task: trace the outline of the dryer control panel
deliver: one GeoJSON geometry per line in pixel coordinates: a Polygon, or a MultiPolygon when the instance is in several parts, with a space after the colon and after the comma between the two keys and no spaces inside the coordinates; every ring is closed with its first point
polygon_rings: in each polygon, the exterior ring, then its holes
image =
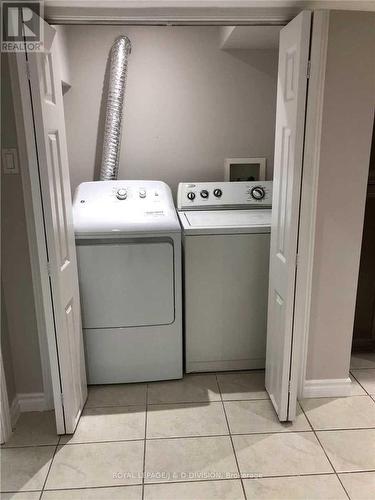
{"type": "Polygon", "coordinates": [[[74,226],[76,237],[83,238],[98,237],[121,237],[125,234],[142,232],[163,231],[169,232],[181,231],[173,201],[171,190],[164,182],[158,181],[117,180],[113,181],[102,181],[81,183],[76,190],[73,202],[73,212],[74,226]]]}
{"type": "Polygon", "coordinates": [[[260,181],[248,182],[208,182],[186,183],[180,183],[178,187],[178,197],[177,202],[178,210],[197,210],[239,208],[243,207],[254,208],[268,208],[272,206],[272,181],[260,181]]]}

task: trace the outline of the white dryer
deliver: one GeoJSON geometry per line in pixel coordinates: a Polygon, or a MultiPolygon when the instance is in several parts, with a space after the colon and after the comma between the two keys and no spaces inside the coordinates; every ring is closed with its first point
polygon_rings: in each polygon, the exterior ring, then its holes
{"type": "Polygon", "coordinates": [[[73,203],[73,209],[82,311],[82,320],[85,343],[88,384],[97,384],[135,382],[182,378],[181,241],[181,229],[169,187],[161,181],[112,181],[83,183],[76,190],[73,203]]]}
{"type": "Polygon", "coordinates": [[[183,227],[186,372],[235,370],[265,368],[269,258],[272,194],[272,181],[255,182],[222,182],[180,183],[178,193],[178,207],[180,220],[183,227]]]}

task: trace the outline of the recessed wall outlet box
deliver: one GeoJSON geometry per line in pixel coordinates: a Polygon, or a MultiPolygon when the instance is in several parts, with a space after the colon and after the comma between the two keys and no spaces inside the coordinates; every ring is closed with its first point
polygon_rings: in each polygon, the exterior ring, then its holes
{"type": "Polygon", "coordinates": [[[224,181],[261,181],[266,179],[266,158],[262,157],[257,157],[255,158],[229,158],[225,159],[224,168],[224,181]]]}

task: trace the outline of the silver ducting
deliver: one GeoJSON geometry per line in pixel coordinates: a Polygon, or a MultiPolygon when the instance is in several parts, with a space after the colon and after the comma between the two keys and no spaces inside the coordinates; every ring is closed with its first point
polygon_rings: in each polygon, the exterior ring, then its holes
{"type": "Polygon", "coordinates": [[[127,72],[128,57],[131,52],[131,43],[128,37],[121,36],[117,38],[112,46],[110,56],[110,68],[109,87],[107,100],[103,147],[102,158],[100,173],[100,180],[113,180],[117,179],[118,173],[121,139],[121,131],[123,107],[125,92],[127,72]]]}

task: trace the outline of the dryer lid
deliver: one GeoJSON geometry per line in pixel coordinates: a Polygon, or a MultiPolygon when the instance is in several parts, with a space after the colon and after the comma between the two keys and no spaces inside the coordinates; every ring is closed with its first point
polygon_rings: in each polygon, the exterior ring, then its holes
{"type": "Polygon", "coordinates": [[[162,233],[180,231],[180,228],[170,189],[163,181],[140,181],[118,180],[116,181],[102,181],[83,183],[78,186],[73,201],[73,212],[74,226],[76,237],[80,238],[101,237],[120,237],[125,234],[134,233],[162,233]]]}

